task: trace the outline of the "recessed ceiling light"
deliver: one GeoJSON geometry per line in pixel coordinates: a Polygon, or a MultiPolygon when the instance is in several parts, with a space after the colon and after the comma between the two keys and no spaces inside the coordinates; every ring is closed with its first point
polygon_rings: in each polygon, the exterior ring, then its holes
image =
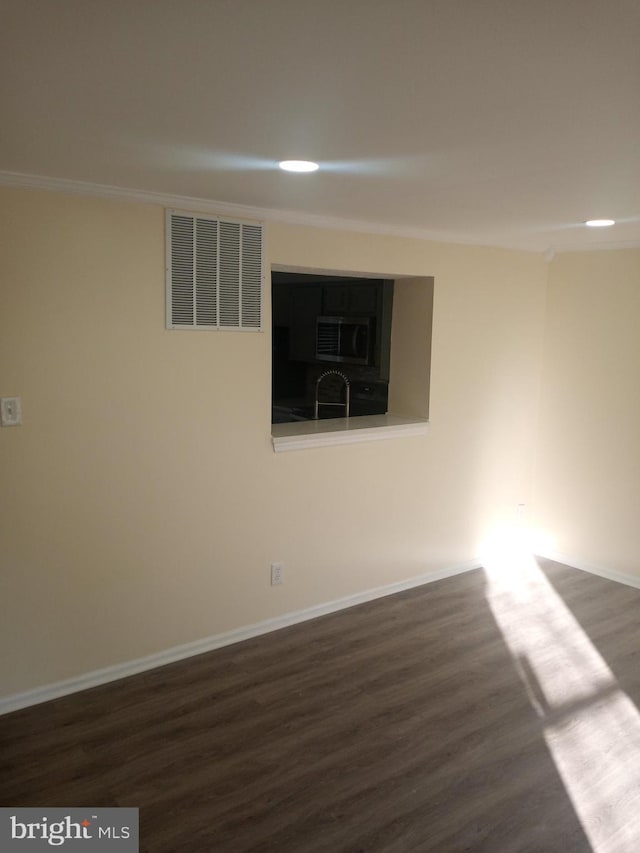
{"type": "Polygon", "coordinates": [[[287,160],[279,162],[279,167],[285,171],[298,172],[313,172],[319,169],[319,165],[316,163],[311,161],[299,160],[287,160]]]}
{"type": "Polygon", "coordinates": [[[611,226],[615,224],[615,220],[609,219],[596,219],[592,220],[588,220],[585,222],[586,226],[591,227],[607,227],[611,226]]]}

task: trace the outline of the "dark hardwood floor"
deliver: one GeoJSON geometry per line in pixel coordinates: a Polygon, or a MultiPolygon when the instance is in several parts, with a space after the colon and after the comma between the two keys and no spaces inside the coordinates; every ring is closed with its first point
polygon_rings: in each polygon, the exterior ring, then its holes
{"type": "MultiPolygon", "coordinates": [[[[573,790],[566,765],[556,753],[569,726],[533,662],[524,667],[487,599],[485,572],[478,570],[366,604],[156,670],[0,718],[0,806],[139,806],[142,850],[151,853],[272,851],[276,853],[408,853],[412,851],[530,853],[623,853],[640,850],[640,833],[627,822],[626,812],[605,799],[596,806],[596,829],[582,811],[580,781],[573,790]]],[[[640,698],[640,591],[540,560],[552,589],[615,678],[575,701],[565,715],[574,723],[614,693],[624,691],[632,714],[640,698]]],[[[553,667],[554,644],[543,652],[553,667]]],[[[640,789],[640,775],[628,784],[640,789]]],[[[557,646],[572,642],[560,636],[557,646]]]]}

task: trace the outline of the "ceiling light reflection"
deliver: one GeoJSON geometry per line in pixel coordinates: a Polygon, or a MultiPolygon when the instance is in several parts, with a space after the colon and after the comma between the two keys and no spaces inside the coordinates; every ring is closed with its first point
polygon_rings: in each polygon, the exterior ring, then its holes
{"type": "Polygon", "coordinates": [[[319,165],[315,162],[303,160],[286,160],[278,162],[280,169],[291,172],[298,173],[308,173],[317,171],[319,169],[319,165]]]}

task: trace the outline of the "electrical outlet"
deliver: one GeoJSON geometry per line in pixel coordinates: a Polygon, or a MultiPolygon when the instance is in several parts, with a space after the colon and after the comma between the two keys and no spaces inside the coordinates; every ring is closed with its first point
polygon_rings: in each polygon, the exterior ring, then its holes
{"type": "Polygon", "coordinates": [[[523,520],[525,515],[525,504],[523,503],[519,503],[516,507],[516,518],[519,520],[523,520]]]}
{"type": "Polygon", "coordinates": [[[20,425],[22,423],[21,402],[19,397],[4,397],[0,399],[0,422],[3,427],[20,425]]]}
{"type": "Polygon", "coordinates": [[[271,586],[284,584],[284,565],[281,563],[271,563],[271,586]]]}

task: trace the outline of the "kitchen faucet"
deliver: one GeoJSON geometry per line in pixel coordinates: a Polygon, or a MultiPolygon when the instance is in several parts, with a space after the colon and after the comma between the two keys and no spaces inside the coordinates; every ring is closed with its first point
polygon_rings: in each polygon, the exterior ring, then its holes
{"type": "Polygon", "coordinates": [[[348,418],[350,409],[350,380],[340,371],[334,369],[323,372],[316,381],[315,392],[314,417],[317,420],[319,416],[319,406],[339,406],[345,408],[345,417],[348,418]],[[319,402],[319,391],[321,382],[326,378],[333,375],[337,376],[344,381],[345,393],[345,402],[319,402]]]}

